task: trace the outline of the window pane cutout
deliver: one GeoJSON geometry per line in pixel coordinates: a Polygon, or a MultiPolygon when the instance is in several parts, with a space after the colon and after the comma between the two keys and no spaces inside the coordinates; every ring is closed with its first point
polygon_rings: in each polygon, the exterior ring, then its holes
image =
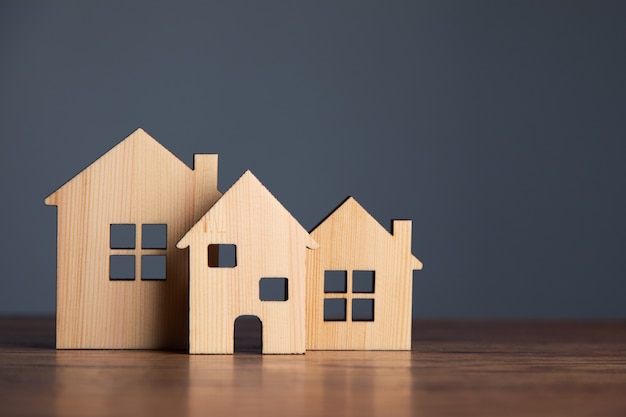
{"type": "Polygon", "coordinates": [[[111,255],[110,258],[110,280],[135,280],[135,255],[111,255]]]}
{"type": "Polygon", "coordinates": [[[324,300],[324,321],[346,321],[346,299],[342,298],[328,298],[324,300]]]}
{"type": "Polygon", "coordinates": [[[110,249],[135,249],[136,237],[136,226],[133,224],[110,224],[110,249]]]}
{"type": "Polygon", "coordinates": [[[208,267],[216,267],[229,268],[236,267],[237,263],[236,249],[236,245],[232,244],[212,244],[208,246],[208,267]]]}
{"type": "Polygon", "coordinates": [[[167,249],[167,224],[143,224],[142,227],[142,249],[167,249]]]}
{"type": "Polygon", "coordinates": [[[142,265],[141,266],[141,280],[166,280],[166,255],[143,255],[141,258],[142,265]]]}
{"type": "Polygon", "coordinates": [[[352,293],[374,293],[375,283],[375,272],[368,270],[355,270],[352,275],[353,279],[352,286],[352,293]]]}
{"type": "Polygon", "coordinates": [[[288,301],[288,282],[287,278],[261,278],[259,282],[259,297],[261,301],[288,301]]]}
{"type": "Polygon", "coordinates": [[[374,299],[358,299],[356,298],[352,300],[352,321],[374,321],[374,299]]]}
{"type": "Polygon", "coordinates": [[[324,293],[347,293],[347,271],[343,270],[328,270],[324,272],[324,293]]]}

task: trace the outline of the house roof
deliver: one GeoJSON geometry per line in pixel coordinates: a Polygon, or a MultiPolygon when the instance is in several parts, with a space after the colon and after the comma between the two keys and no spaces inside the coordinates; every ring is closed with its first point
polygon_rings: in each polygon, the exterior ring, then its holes
{"type": "MultiPolygon", "coordinates": [[[[355,198],[349,196],[334,210],[317,224],[310,233],[313,235],[316,231],[330,225],[336,221],[345,222],[350,222],[355,227],[359,227],[358,222],[366,222],[375,232],[381,239],[387,238],[392,239],[395,235],[390,233],[366,210],[361,206],[355,198]]],[[[413,269],[421,270],[423,266],[422,262],[411,253],[410,254],[413,269]]],[[[402,220],[392,220],[392,226],[398,222],[402,222],[402,220]]]]}
{"type": "MultiPolygon", "coordinates": [[[[177,161],[181,169],[191,170],[187,165],[142,129],[139,128],[132,133],[92,163],[69,180],[51,194],[45,200],[45,204],[50,205],[59,205],[56,197],[57,193],[65,188],[77,183],[87,173],[99,169],[106,169],[107,161],[114,160],[118,158],[122,158],[128,152],[137,152],[149,150],[162,155],[173,160],[177,161]]],[[[132,155],[136,157],[140,155],[132,155]]]]}
{"type": "Polygon", "coordinates": [[[191,236],[204,232],[208,229],[209,221],[214,214],[220,212],[225,212],[232,213],[229,218],[237,218],[238,215],[245,215],[246,210],[252,210],[256,213],[266,207],[276,221],[279,221],[281,217],[294,224],[305,240],[307,247],[311,249],[317,249],[318,245],[308,232],[284,207],[258,179],[252,172],[248,170],[237,180],[209,210],[180,240],[176,246],[181,249],[188,247],[191,241],[191,236]]]}

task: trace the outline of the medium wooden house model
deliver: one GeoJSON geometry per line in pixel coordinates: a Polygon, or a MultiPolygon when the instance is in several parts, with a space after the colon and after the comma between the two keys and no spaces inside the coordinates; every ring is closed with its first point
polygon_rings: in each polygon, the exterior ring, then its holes
{"type": "Polygon", "coordinates": [[[317,244],[305,230],[251,172],[247,171],[224,195],[191,229],[178,244],[179,249],[190,247],[190,321],[189,325],[190,353],[234,353],[233,327],[237,318],[246,315],[256,316],[262,323],[262,353],[304,353],[306,345],[305,340],[306,272],[305,263],[307,248],[316,250],[317,244]],[[219,256],[219,251],[231,250],[230,259],[219,256]],[[271,291],[271,287],[278,287],[280,291],[271,291]]]}

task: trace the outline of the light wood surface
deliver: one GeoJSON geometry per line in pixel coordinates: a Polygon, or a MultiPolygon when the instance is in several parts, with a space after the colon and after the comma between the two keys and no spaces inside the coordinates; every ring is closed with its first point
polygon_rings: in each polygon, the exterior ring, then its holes
{"type": "Polygon", "coordinates": [[[320,245],[319,250],[307,252],[307,349],[368,350],[410,350],[411,344],[412,288],[413,270],[422,270],[422,263],[411,254],[411,220],[395,220],[391,234],[374,219],[354,198],[350,197],[317,226],[310,234],[320,245]],[[326,299],[345,302],[345,315],[343,320],[325,321],[324,311],[326,299]],[[325,292],[325,271],[333,271],[345,275],[345,291],[325,292]],[[356,321],[353,315],[353,303],[365,300],[373,305],[373,321],[356,321]],[[367,272],[372,278],[372,287],[363,292],[354,285],[358,277],[357,271],[367,272]]]}
{"type": "MultiPolygon", "coordinates": [[[[54,350],[54,319],[0,318],[0,416],[7,416],[110,416],[272,416],[481,416],[585,416],[624,417],[626,409],[626,322],[602,321],[555,322],[504,321],[494,322],[462,321],[415,321],[412,351],[311,351],[304,355],[189,355],[185,352],[147,351],[90,351],[54,350]]],[[[260,335],[248,333],[246,339],[253,341],[260,335]]]]}
{"type": "Polygon", "coordinates": [[[86,348],[118,348],[122,349],[171,348],[186,348],[188,341],[188,263],[187,252],[176,249],[175,244],[221,195],[217,188],[217,155],[196,155],[193,171],[144,131],[138,129],[56,191],[45,200],[46,204],[58,206],[57,315],[57,349],[86,348]],[[109,280],[109,262],[112,255],[135,256],[135,279],[123,281],[109,280]],[[142,249],[142,226],[146,224],[167,224],[167,244],[165,249],[142,249]],[[133,224],[136,232],[134,248],[111,249],[109,231],[112,224],[133,224]],[[142,280],[142,255],[166,255],[166,280],[142,280]]]}
{"type": "Polygon", "coordinates": [[[247,171],[191,229],[178,244],[179,249],[190,247],[189,353],[234,353],[233,337],[235,320],[242,315],[256,316],[261,321],[263,333],[262,353],[305,353],[305,255],[307,247],[316,249],[317,245],[304,229],[251,172],[247,171]],[[262,278],[287,279],[288,298],[284,301],[262,301],[260,297],[260,282],[262,278]],[[232,267],[211,267],[208,258],[209,246],[218,244],[236,245],[236,265],[232,267]]]}

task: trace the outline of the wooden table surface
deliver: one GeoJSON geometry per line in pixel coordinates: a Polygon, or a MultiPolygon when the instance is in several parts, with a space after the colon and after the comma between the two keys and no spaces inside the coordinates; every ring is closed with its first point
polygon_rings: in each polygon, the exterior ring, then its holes
{"type": "Polygon", "coordinates": [[[47,318],[0,318],[0,416],[231,416],[236,415],[285,416],[569,416],[626,416],[626,321],[418,321],[414,323],[412,352],[309,352],[305,355],[277,356],[242,353],[231,356],[189,355],[179,352],[135,351],[55,351],[54,346],[54,320],[47,318]]]}

